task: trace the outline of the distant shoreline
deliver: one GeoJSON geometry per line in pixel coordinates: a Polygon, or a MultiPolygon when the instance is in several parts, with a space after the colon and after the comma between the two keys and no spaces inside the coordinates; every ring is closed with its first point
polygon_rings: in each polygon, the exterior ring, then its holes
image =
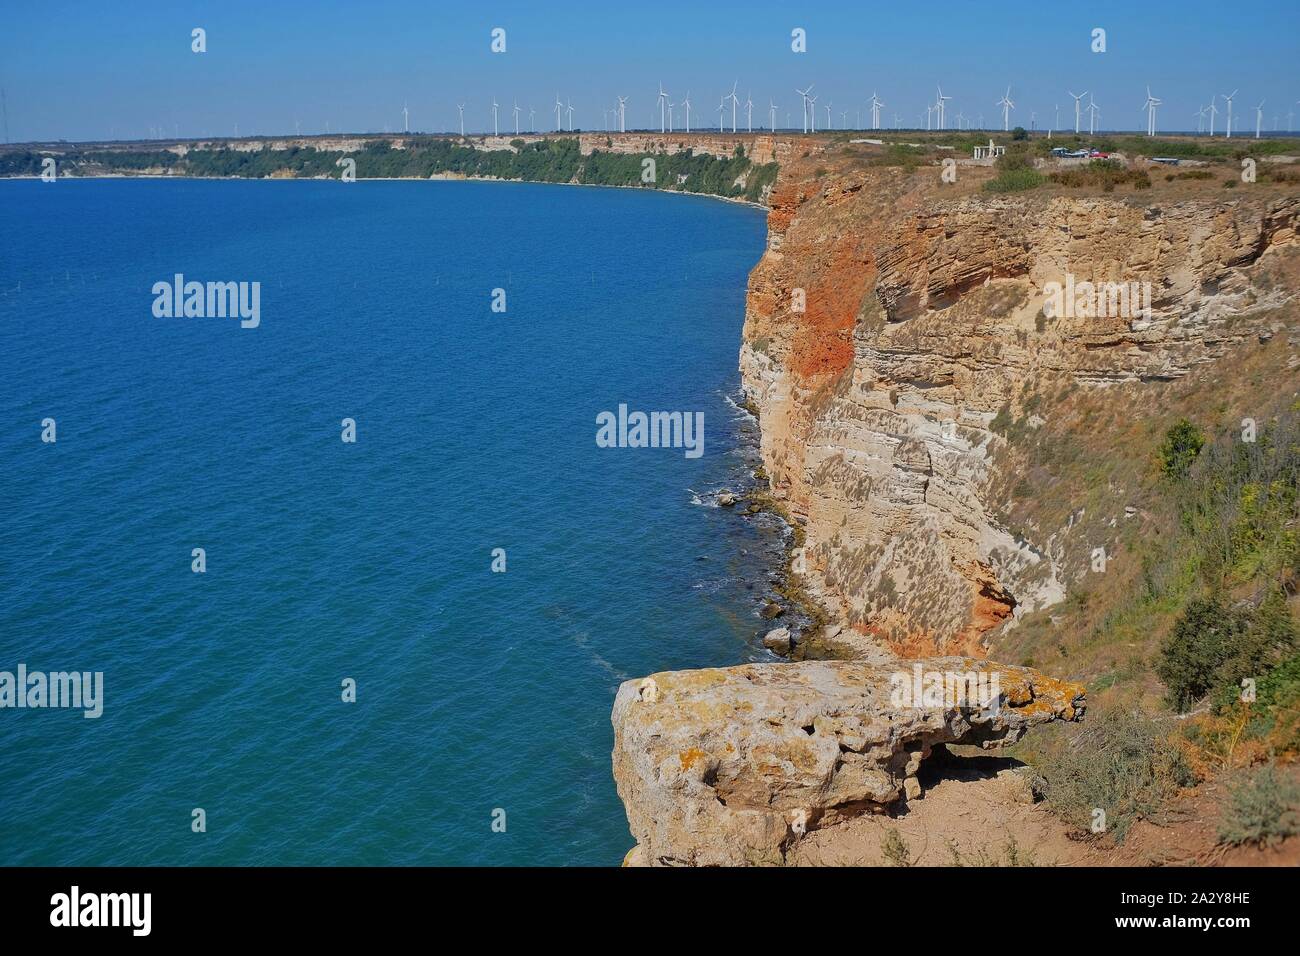
{"type": "MultiPolygon", "coordinates": [[[[466,182],[524,184],[605,189],[622,189],[709,199],[769,211],[769,206],[749,200],[723,196],[712,193],[609,184],[559,182],[491,177],[434,175],[427,177],[359,177],[354,182],[466,182]]],[[[85,181],[111,179],[118,180],[167,181],[174,180],[273,182],[342,182],[334,177],[270,177],[169,175],[131,175],[108,173],[92,175],[61,176],[60,179],[85,181]]],[[[40,175],[24,176],[0,176],[0,180],[40,180],[40,175]]]]}

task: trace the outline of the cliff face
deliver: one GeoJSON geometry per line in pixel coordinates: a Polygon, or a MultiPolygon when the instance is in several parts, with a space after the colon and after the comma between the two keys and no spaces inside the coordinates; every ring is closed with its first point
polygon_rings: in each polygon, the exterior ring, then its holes
{"type": "Polygon", "coordinates": [[[1298,199],[1274,193],[1177,200],[1027,194],[1013,198],[945,192],[938,175],[864,166],[826,171],[816,154],[785,164],[770,199],[769,248],[751,276],[741,360],[744,389],[761,416],[763,461],[776,495],[805,527],[804,576],[810,591],[845,625],[838,651],[884,642],[901,654],[983,653],[988,634],[1018,614],[1061,601],[1086,554],[1064,552],[1065,527],[1022,539],[1001,526],[991,494],[1008,465],[996,424],[999,413],[1024,413],[1024,399],[1050,381],[1088,390],[1111,390],[1117,402],[1142,402],[1143,389],[1224,361],[1276,327],[1276,308],[1296,290],[1298,199]],[[1111,317],[1044,312],[1051,283],[1149,284],[1149,313],[1132,306],[1111,317]]]}

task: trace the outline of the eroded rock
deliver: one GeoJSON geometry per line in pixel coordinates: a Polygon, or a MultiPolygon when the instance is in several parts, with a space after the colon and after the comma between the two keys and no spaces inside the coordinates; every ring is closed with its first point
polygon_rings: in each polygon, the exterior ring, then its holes
{"type": "Polygon", "coordinates": [[[864,812],[877,812],[903,797],[924,758],[939,743],[997,746],[1017,741],[1030,726],[1047,721],[1081,719],[1084,706],[1083,686],[1050,678],[1033,670],[952,656],[921,661],[817,661],[763,664],[653,674],[655,700],[644,699],[642,680],[627,681],[620,688],[613,707],[615,780],[639,848],[625,862],[653,865],[780,865],[791,842],[800,836],[790,826],[793,818],[809,831],[864,812]],[[899,674],[909,678],[918,662],[927,673],[996,675],[998,692],[988,705],[898,707],[899,674]]]}

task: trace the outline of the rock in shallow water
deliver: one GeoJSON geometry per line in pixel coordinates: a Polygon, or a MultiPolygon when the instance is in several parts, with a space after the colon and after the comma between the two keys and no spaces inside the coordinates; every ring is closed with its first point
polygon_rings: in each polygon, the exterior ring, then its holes
{"type": "Polygon", "coordinates": [[[790,653],[792,643],[790,631],[786,628],[777,628],[768,632],[763,638],[763,645],[775,653],[786,655],[790,653]]]}
{"type": "Polygon", "coordinates": [[[657,695],[652,703],[638,698],[640,680],[623,683],[613,708],[615,780],[639,848],[626,862],[656,865],[779,865],[800,828],[814,829],[862,812],[878,811],[900,798],[935,743],[974,744],[990,747],[1016,742],[1030,726],[1047,721],[1081,719],[1084,702],[1083,686],[1049,678],[1033,670],[950,656],[919,661],[820,661],[750,665],[654,674],[657,695]],[[998,675],[994,706],[898,707],[899,680],[910,682],[916,664],[926,673],[998,675]]]}

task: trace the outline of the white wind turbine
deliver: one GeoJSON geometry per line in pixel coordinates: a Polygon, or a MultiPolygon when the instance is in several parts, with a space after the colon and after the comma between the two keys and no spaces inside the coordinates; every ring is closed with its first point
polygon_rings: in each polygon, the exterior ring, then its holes
{"type": "Polygon", "coordinates": [[[574,108],[569,98],[567,107],[568,121],[568,128],[571,133],[574,129],[573,120],[574,108]]]}
{"type": "Polygon", "coordinates": [[[770,119],[770,130],[775,131],[776,114],[777,108],[773,100],[770,97],[769,101],[770,119]]]}
{"type": "Polygon", "coordinates": [[[1009,96],[1011,87],[1009,85],[1004,95],[995,105],[999,105],[1003,108],[1004,124],[1004,132],[1009,130],[1009,114],[1010,110],[1015,108],[1014,102],[1010,100],[1009,96]]]}
{"type": "Polygon", "coordinates": [[[937,86],[938,97],[936,102],[938,113],[938,130],[944,130],[946,109],[945,102],[953,97],[945,96],[942,92],[941,86],[937,86]]]}
{"type": "Polygon", "coordinates": [[[719,115],[718,126],[718,131],[720,134],[723,130],[723,118],[725,110],[726,99],[725,94],[720,100],[718,111],[719,115]]]}
{"type": "Polygon", "coordinates": [[[747,91],[746,109],[747,113],[747,132],[752,133],[752,112],[753,108],[752,97],[752,92],[747,91]]]}
{"type": "Polygon", "coordinates": [[[494,130],[493,136],[495,137],[499,135],[498,120],[498,104],[494,96],[492,103],[493,122],[494,130]]]}
{"type": "Polygon", "coordinates": [[[1075,101],[1075,133],[1079,134],[1081,126],[1081,99],[1089,94],[1086,90],[1082,93],[1077,95],[1067,90],[1069,96],[1073,97],[1075,101]]]}
{"type": "Polygon", "coordinates": [[[464,129],[464,112],[465,104],[463,103],[458,104],[458,108],[460,119],[460,136],[463,138],[465,134],[464,129]]]}
{"type": "Polygon", "coordinates": [[[674,128],[673,115],[673,109],[675,105],[670,99],[667,104],[668,114],[668,122],[667,131],[672,132],[674,128]]]}
{"type": "Polygon", "coordinates": [[[618,96],[619,129],[620,133],[625,132],[625,106],[628,98],[623,96],[618,96]]]}
{"type": "Polygon", "coordinates": [[[1154,138],[1156,126],[1156,107],[1162,103],[1161,100],[1152,96],[1149,85],[1147,87],[1147,97],[1143,107],[1148,113],[1148,122],[1147,135],[1154,138]]]}
{"type": "Polygon", "coordinates": [[[1233,98],[1238,91],[1235,89],[1231,94],[1223,95],[1223,97],[1227,102],[1226,129],[1225,136],[1230,139],[1232,130],[1232,104],[1233,98]]]}
{"type": "Polygon", "coordinates": [[[516,99],[514,102],[513,108],[515,131],[515,135],[518,136],[520,131],[519,126],[520,108],[516,99]]]}
{"type": "Polygon", "coordinates": [[[689,97],[689,91],[688,89],[681,104],[685,107],[685,132],[689,134],[690,132],[690,117],[691,105],[689,97]]]}
{"type": "Polygon", "coordinates": [[[738,99],[736,92],[738,84],[738,80],[733,83],[733,88],[731,92],[728,96],[731,102],[732,116],[732,133],[734,134],[737,130],[737,117],[738,99]]]}
{"type": "Polygon", "coordinates": [[[833,129],[832,114],[831,109],[834,101],[828,100],[828,102],[825,106],[827,113],[827,129],[833,129]]]}
{"type": "Polygon", "coordinates": [[[660,81],[659,87],[658,98],[661,114],[661,133],[666,132],[666,105],[668,98],[668,94],[664,90],[660,81]]]}
{"type": "Polygon", "coordinates": [[[530,132],[536,132],[535,119],[535,109],[530,106],[529,109],[530,119],[529,124],[530,128],[530,132]]]}
{"type": "Polygon", "coordinates": [[[810,83],[809,87],[803,90],[796,89],[795,91],[800,95],[803,106],[803,133],[808,133],[809,94],[814,85],[810,83]]]}
{"type": "Polygon", "coordinates": [[[1257,117],[1256,124],[1255,138],[1259,139],[1261,134],[1262,114],[1262,108],[1264,101],[1262,99],[1256,108],[1257,117]]]}
{"type": "Polygon", "coordinates": [[[878,98],[877,93],[873,91],[870,103],[872,118],[872,129],[880,129],[880,111],[886,104],[878,98]]]}
{"type": "Polygon", "coordinates": [[[1209,135],[1211,138],[1214,136],[1215,120],[1218,111],[1213,98],[1207,109],[1210,115],[1209,131],[1209,135]]]}
{"type": "Polygon", "coordinates": [[[557,91],[555,103],[554,105],[556,114],[556,131],[558,132],[562,131],[561,112],[563,108],[563,104],[557,91]]]}
{"type": "Polygon", "coordinates": [[[931,120],[935,107],[931,105],[927,105],[926,110],[926,130],[931,131],[931,120]]]}
{"type": "Polygon", "coordinates": [[[815,119],[816,121],[815,105],[818,97],[811,97],[809,101],[809,130],[811,133],[815,133],[815,119]]]}
{"type": "Polygon", "coordinates": [[[1090,126],[1089,130],[1091,135],[1095,134],[1097,126],[1097,118],[1100,113],[1100,108],[1095,104],[1095,100],[1090,96],[1090,103],[1088,109],[1090,120],[1090,126]]]}
{"type": "Polygon", "coordinates": [[[1206,107],[1201,106],[1196,112],[1198,119],[1198,135],[1204,132],[1204,123],[1206,107]]]}
{"type": "Polygon", "coordinates": [[[403,107],[404,125],[404,133],[409,133],[409,113],[405,102],[403,107]]]}

